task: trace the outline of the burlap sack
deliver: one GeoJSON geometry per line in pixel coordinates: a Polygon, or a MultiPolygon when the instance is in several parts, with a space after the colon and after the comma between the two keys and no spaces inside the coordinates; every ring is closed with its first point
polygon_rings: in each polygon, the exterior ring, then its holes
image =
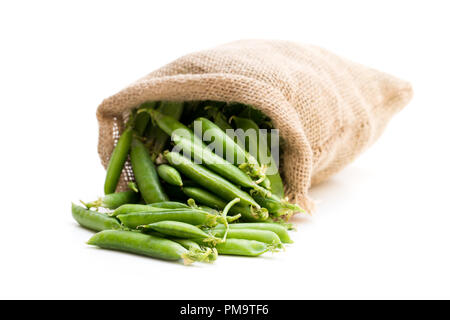
{"type": "MultiPolygon", "coordinates": [[[[203,100],[234,101],[252,105],[270,117],[286,143],[280,165],[287,196],[307,209],[312,209],[312,204],[307,195],[309,187],[326,179],[349,163],[379,137],[391,117],[408,103],[412,96],[412,90],[410,84],[392,76],[344,59],[318,47],[282,41],[244,40],[223,45],[216,48],[186,55],[138,80],[118,93],[104,100],[97,110],[99,125],[99,140],[98,149],[103,165],[107,165],[115,140],[122,130],[124,121],[131,109],[148,100],[171,100],[176,101],[203,100]]],[[[123,180],[130,179],[132,172],[124,172],[123,180]]]]}

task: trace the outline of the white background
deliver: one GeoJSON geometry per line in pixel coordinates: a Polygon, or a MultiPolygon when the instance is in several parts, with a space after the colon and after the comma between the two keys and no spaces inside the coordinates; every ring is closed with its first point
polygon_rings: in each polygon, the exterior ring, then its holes
{"type": "Polygon", "coordinates": [[[227,1],[141,1],[0,1],[0,53],[1,163],[0,298],[218,298],[222,299],[369,298],[450,298],[450,211],[449,206],[450,70],[449,12],[448,1],[283,1],[227,1]],[[382,137],[371,149],[329,181],[311,190],[311,196],[318,201],[317,210],[311,218],[299,216],[294,219],[299,229],[293,236],[296,242],[283,253],[258,259],[222,257],[213,265],[198,264],[191,267],[88,247],[85,243],[91,234],[71,220],[70,201],[94,199],[101,194],[104,175],[96,150],[97,132],[96,108],[102,100],[138,78],[184,54],[243,38],[283,39],[319,45],[346,57],[411,81],[415,91],[413,101],[393,119],[382,137]]]}

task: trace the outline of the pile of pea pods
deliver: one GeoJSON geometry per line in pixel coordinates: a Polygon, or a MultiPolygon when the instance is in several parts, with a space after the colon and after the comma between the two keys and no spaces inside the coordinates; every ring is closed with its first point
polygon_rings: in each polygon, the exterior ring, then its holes
{"type": "MultiPolygon", "coordinates": [[[[257,257],[267,252],[274,252],[285,248],[285,244],[292,243],[288,231],[295,228],[286,221],[294,214],[305,210],[284,198],[284,185],[278,171],[266,175],[266,164],[262,164],[261,138],[257,135],[247,136],[243,142],[228,134],[230,129],[272,129],[271,120],[258,110],[248,105],[213,101],[198,101],[182,102],[160,101],[143,103],[131,113],[124,129],[110,157],[104,185],[104,196],[95,201],[80,205],[72,204],[72,216],[81,226],[97,232],[87,243],[101,248],[128,252],[165,260],[182,260],[186,265],[195,262],[214,262],[219,254],[257,257]],[[230,160],[207,146],[202,137],[205,132],[226,150],[232,150],[234,157],[230,160]],[[131,167],[135,181],[128,182],[128,190],[115,192],[125,166],[131,167]],[[200,124],[200,135],[193,127],[194,122],[200,124]]],[[[267,159],[268,150],[263,148],[267,159]]]]}

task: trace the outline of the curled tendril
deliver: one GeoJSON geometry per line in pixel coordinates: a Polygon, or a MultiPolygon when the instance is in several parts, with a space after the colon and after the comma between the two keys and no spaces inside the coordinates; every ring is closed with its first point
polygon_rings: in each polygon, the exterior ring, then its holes
{"type": "Polygon", "coordinates": [[[129,189],[137,193],[139,192],[139,191],[135,182],[129,182],[128,185],[129,189]]]}
{"type": "Polygon", "coordinates": [[[240,198],[235,198],[228,203],[223,210],[222,215],[224,221],[223,221],[226,228],[222,241],[224,242],[226,239],[229,229],[229,225],[227,219],[227,215],[229,211],[233,206],[234,205],[240,201],[240,198]]]}

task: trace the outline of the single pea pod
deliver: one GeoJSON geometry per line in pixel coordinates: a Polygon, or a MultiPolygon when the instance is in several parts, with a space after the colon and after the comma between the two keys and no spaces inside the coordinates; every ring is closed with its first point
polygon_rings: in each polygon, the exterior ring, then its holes
{"type": "Polygon", "coordinates": [[[170,166],[165,164],[162,164],[157,167],[157,172],[159,177],[164,181],[169,184],[177,186],[183,186],[183,182],[180,173],[174,168],[170,166]]]}
{"type": "MultiPolygon", "coordinates": [[[[227,233],[227,239],[241,239],[254,240],[265,243],[271,245],[276,248],[284,248],[281,241],[277,234],[273,232],[268,230],[246,229],[229,229],[227,233]]],[[[219,226],[209,231],[213,236],[218,237],[224,237],[226,230],[224,227],[219,226]]]]}
{"type": "Polygon", "coordinates": [[[215,246],[219,254],[230,255],[234,255],[255,257],[261,255],[267,251],[271,250],[271,246],[265,243],[253,240],[239,239],[227,239],[225,242],[219,243],[215,246]]]}
{"type": "Polygon", "coordinates": [[[84,208],[80,206],[76,205],[72,203],[72,207],[71,209],[73,218],[82,226],[90,230],[99,231],[111,229],[122,229],[121,224],[114,218],[110,217],[106,214],[84,208]]]}
{"type": "Polygon", "coordinates": [[[200,239],[205,242],[209,242],[216,243],[220,241],[220,239],[214,237],[195,226],[187,223],[176,221],[161,221],[155,223],[139,226],[137,228],[145,231],[149,230],[158,232],[165,235],[179,238],[192,239],[200,239]]]}
{"type": "Polygon", "coordinates": [[[139,194],[132,190],[120,192],[108,194],[103,197],[100,197],[98,200],[91,202],[85,204],[87,208],[96,208],[101,207],[111,209],[115,209],[125,204],[130,204],[137,203],[140,198],[139,194]]]}
{"type": "Polygon", "coordinates": [[[248,194],[217,174],[202,166],[197,164],[177,153],[173,152],[169,152],[165,151],[164,155],[171,165],[178,169],[183,174],[208,190],[216,194],[223,199],[230,201],[236,198],[240,198],[241,203],[254,206],[260,208],[259,204],[248,194]]]}
{"type": "MultiPolygon", "coordinates": [[[[196,187],[185,187],[181,189],[187,196],[193,199],[197,202],[204,205],[220,210],[224,209],[227,203],[223,200],[217,196],[203,189],[196,187]]],[[[230,213],[235,214],[241,214],[243,219],[247,221],[264,221],[269,217],[267,209],[263,208],[258,209],[254,207],[247,205],[236,204],[230,209],[230,213]]]]}
{"type": "Polygon", "coordinates": [[[136,182],[138,186],[142,196],[146,203],[152,203],[165,201],[169,200],[162,188],[156,170],[145,145],[136,138],[133,138],[131,149],[131,162],[136,182]]]}
{"type": "Polygon", "coordinates": [[[211,227],[216,226],[219,222],[223,222],[223,217],[208,213],[202,210],[190,208],[191,209],[163,209],[159,211],[135,212],[117,215],[117,217],[126,227],[134,229],[142,225],[146,225],[162,221],[177,221],[199,226],[207,226],[211,227]]]}
{"type": "MultiPolygon", "coordinates": [[[[293,242],[290,237],[286,228],[282,225],[275,223],[266,223],[262,222],[264,223],[239,223],[229,224],[229,230],[247,229],[262,230],[271,231],[277,234],[280,239],[283,243],[293,243],[293,242]]],[[[217,228],[223,228],[220,224],[217,228]]]]}
{"type": "Polygon", "coordinates": [[[200,123],[199,127],[203,136],[207,135],[214,138],[214,143],[218,144],[222,144],[222,155],[229,161],[243,170],[255,180],[265,180],[264,170],[259,165],[256,159],[239,146],[235,141],[210,120],[201,117],[194,120],[194,128],[196,123],[200,123]],[[230,158],[229,154],[233,154],[230,158]]]}
{"type": "Polygon", "coordinates": [[[200,253],[185,249],[182,245],[170,240],[138,232],[113,230],[105,230],[94,235],[88,242],[89,245],[94,245],[102,248],[133,253],[160,259],[176,261],[182,259],[186,265],[196,261],[204,261],[208,258],[208,254],[200,253]]]}
{"type": "Polygon", "coordinates": [[[162,209],[170,209],[191,208],[187,204],[179,202],[169,201],[164,201],[166,202],[161,202],[149,204],[143,205],[145,204],[125,204],[119,207],[108,215],[112,216],[116,216],[120,214],[127,214],[133,212],[159,211],[162,209]]]}
{"type": "Polygon", "coordinates": [[[128,127],[122,134],[119,139],[111,155],[107,169],[104,187],[104,191],[105,195],[110,194],[115,192],[118,183],[124,166],[128,156],[131,144],[133,132],[131,127],[128,127]]]}

